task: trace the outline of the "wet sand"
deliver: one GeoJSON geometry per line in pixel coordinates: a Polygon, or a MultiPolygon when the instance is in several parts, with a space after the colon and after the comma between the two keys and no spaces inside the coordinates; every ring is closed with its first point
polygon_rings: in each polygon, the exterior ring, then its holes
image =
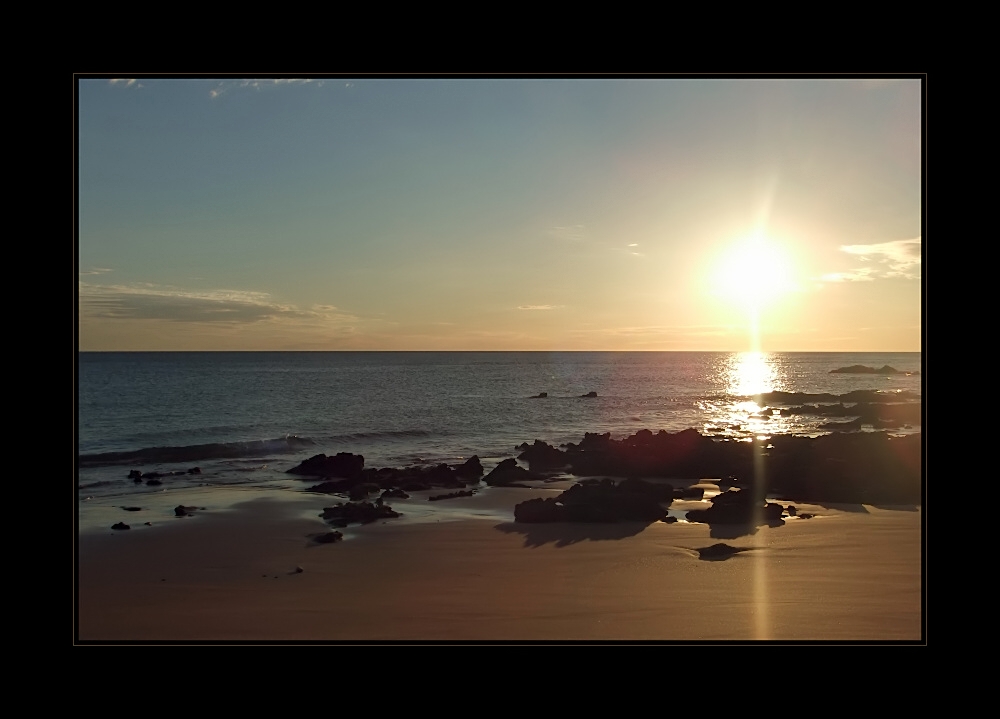
{"type": "Polygon", "coordinates": [[[77,637],[80,642],[210,642],[665,641],[922,641],[921,509],[797,504],[799,511],[817,514],[813,519],[790,518],[780,527],[763,526],[750,536],[697,523],[514,524],[513,505],[528,498],[558,494],[557,488],[489,488],[470,498],[429,503],[419,497],[392,505],[406,514],[403,518],[344,530],[344,542],[317,545],[311,537],[332,529],[316,515],[340,499],[297,492],[260,494],[230,509],[214,506],[212,494],[166,501],[206,507],[192,516],[176,519],[165,504],[134,513],[108,508],[108,516],[133,525],[132,531],[88,530],[78,536],[77,591],[77,637]],[[697,550],[720,542],[746,550],[725,559],[701,560],[697,550]]]}

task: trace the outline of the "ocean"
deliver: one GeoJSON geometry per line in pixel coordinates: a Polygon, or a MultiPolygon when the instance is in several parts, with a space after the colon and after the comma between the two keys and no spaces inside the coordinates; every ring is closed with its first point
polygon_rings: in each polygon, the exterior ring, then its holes
{"type": "MultiPolygon", "coordinates": [[[[477,454],[487,472],[501,460],[518,455],[517,445],[539,439],[554,445],[580,441],[586,432],[610,433],[616,440],[642,430],[677,432],[690,428],[719,439],[742,440],[779,434],[819,435],[830,431],[830,423],[853,418],[803,412],[802,405],[837,404],[839,398],[761,397],[771,392],[841,395],[858,390],[875,391],[903,404],[921,403],[924,373],[919,353],[534,352],[82,352],[78,354],[76,433],[76,480],[81,515],[87,502],[136,501],[141,495],[193,487],[303,487],[303,482],[285,471],[314,454],[348,452],[365,456],[365,467],[397,467],[460,462],[477,454]],[[158,487],[133,483],[129,471],[173,473],[158,487]],[[895,368],[900,374],[830,373],[854,365],[895,368]]],[[[886,430],[896,435],[921,431],[920,412],[909,411],[906,422],[886,430]]],[[[868,425],[851,431],[875,431],[868,425]]]]}

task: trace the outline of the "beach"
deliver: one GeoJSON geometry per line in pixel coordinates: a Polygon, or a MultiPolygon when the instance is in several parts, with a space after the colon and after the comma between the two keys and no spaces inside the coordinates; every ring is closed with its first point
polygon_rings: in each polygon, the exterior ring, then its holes
{"type": "Polygon", "coordinates": [[[179,495],[165,497],[138,513],[108,505],[108,515],[130,523],[131,531],[89,528],[78,535],[77,592],[77,642],[108,642],[547,642],[864,641],[919,642],[923,640],[921,508],[797,503],[798,515],[748,534],[729,535],[717,524],[652,522],[522,524],[513,521],[513,506],[530,498],[557,496],[564,486],[488,487],[469,497],[430,503],[418,496],[394,505],[404,517],[344,529],[344,541],[319,545],[313,538],[332,529],[318,515],[337,498],[293,490],[261,492],[227,507],[217,491],[185,490],[181,503],[200,507],[189,516],[175,517],[169,508],[179,495]],[[719,543],[745,550],[723,559],[701,559],[697,550],[719,543]],[[447,512],[429,508],[448,503],[447,512]]]}

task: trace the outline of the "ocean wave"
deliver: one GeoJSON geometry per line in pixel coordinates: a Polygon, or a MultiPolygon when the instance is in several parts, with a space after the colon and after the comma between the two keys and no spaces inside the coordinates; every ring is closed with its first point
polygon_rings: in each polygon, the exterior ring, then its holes
{"type": "Polygon", "coordinates": [[[294,451],[316,444],[311,438],[289,435],[281,438],[182,446],[150,447],[132,451],[83,454],[78,457],[80,467],[89,467],[126,464],[180,463],[214,459],[247,457],[294,451]]]}
{"type": "Polygon", "coordinates": [[[330,437],[330,441],[341,442],[352,442],[362,440],[385,440],[430,437],[442,433],[421,429],[411,429],[407,430],[361,432],[336,435],[330,437]]]}

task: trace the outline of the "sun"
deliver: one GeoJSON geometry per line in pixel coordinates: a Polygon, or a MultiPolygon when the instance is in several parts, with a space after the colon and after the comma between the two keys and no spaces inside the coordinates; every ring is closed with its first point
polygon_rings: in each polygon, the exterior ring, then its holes
{"type": "Polygon", "coordinates": [[[713,294],[717,294],[748,308],[762,309],[795,290],[794,271],[790,256],[778,243],[761,232],[755,232],[738,240],[726,249],[718,259],[715,271],[710,280],[713,294]]]}

